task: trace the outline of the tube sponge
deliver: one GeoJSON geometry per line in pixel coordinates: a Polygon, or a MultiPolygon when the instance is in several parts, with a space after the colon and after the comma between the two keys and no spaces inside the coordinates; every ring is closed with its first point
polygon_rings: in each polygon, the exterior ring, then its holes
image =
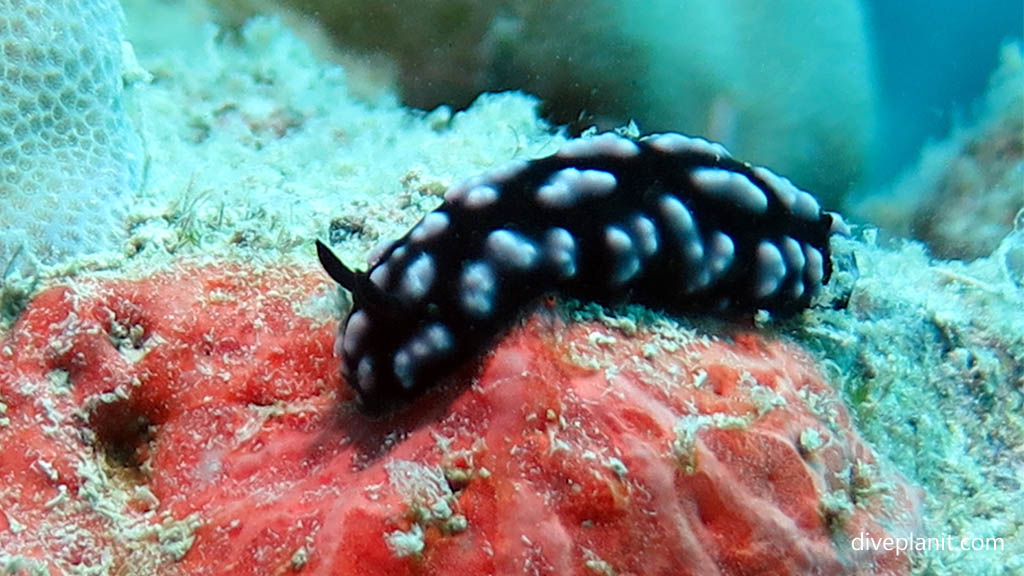
{"type": "Polygon", "coordinates": [[[56,264],[74,256],[116,248],[123,231],[123,217],[130,193],[138,188],[141,179],[142,145],[126,113],[122,71],[124,47],[121,34],[123,15],[117,0],[56,0],[45,2],[0,0],[0,269],[20,253],[27,257],[22,263],[56,264]]]}

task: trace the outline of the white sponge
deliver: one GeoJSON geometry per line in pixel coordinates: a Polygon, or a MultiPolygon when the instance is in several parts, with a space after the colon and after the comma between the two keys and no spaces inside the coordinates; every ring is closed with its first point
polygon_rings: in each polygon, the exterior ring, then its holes
{"type": "Polygon", "coordinates": [[[52,265],[78,255],[117,248],[124,231],[123,215],[130,193],[139,186],[143,156],[140,141],[125,112],[125,97],[122,79],[122,11],[117,0],[51,0],[44,2],[21,0],[0,0],[0,270],[19,254],[17,268],[36,261],[52,265]]]}

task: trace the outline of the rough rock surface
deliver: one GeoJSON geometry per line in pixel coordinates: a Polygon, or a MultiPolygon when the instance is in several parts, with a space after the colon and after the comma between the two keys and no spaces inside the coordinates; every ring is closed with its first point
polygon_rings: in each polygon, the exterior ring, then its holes
{"type": "Polygon", "coordinates": [[[38,295],[0,347],[0,568],[14,573],[223,574],[900,574],[909,573],[909,560],[892,552],[854,552],[850,540],[861,533],[903,535],[918,528],[916,493],[877,462],[852,429],[846,411],[801,350],[767,336],[719,326],[714,337],[641,313],[613,317],[597,307],[541,309],[501,339],[491,354],[403,412],[374,422],[354,411],[332,355],[335,301],[329,284],[319,273],[300,269],[183,265],[140,280],[91,280],[38,295]]]}

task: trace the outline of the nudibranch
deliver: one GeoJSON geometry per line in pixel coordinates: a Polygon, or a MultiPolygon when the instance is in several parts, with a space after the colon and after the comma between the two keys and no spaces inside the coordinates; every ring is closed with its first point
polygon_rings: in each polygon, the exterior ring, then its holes
{"type": "Polygon", "coordinates": [[[318,257],[328,274],[352,294],[353,305],[337,341],[345,375],[364,410],[374,412],[399,404],[431,387],[460,364],[474,357],[530,303],[545,293],[605,303],[634,302],[673,313],[743,314],[761,309],[785,316],[806,307],[831,274],[829,236],[847,229],[840,216],[823,210],[813,196],[768,170],[737,161],[721,145],[673,133],[648,136],[636,141],[608,133],[568,142],[552,156],[525,162],[513,162],[448,189],[442,205],[422,218],[406,235],[377,252],[365,273],[349,269],[323,243],[317,242],[318,257]]]}

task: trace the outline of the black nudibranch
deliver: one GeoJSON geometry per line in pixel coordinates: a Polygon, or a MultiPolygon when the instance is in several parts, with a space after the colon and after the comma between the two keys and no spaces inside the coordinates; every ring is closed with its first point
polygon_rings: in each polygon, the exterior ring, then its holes
{"type": "Polygon", "coordinates": [[[823,210],[811,195],[766,169],[735,161],[721,145],[672,133],[651,136],[635,141],[609,133],[566,143],[555,155],[527,162],[513,162],[449,189],[441,206],[425,216],[410,232],[384,249],[364,273],[348,269],[325,245],[317,241],[318,257],[330,276],[353,294],[353,305],[339,337],[344,373],[366,411],[378,411],[417,395],[476,354],[515,318],[523,306],[547,292],[607,303],[630,301],[676,313],[695,312],[725,314],[767,310],[785,316],[806,307],[831,273],[829,236],[847,229],[840,216],[823,210]]]}

